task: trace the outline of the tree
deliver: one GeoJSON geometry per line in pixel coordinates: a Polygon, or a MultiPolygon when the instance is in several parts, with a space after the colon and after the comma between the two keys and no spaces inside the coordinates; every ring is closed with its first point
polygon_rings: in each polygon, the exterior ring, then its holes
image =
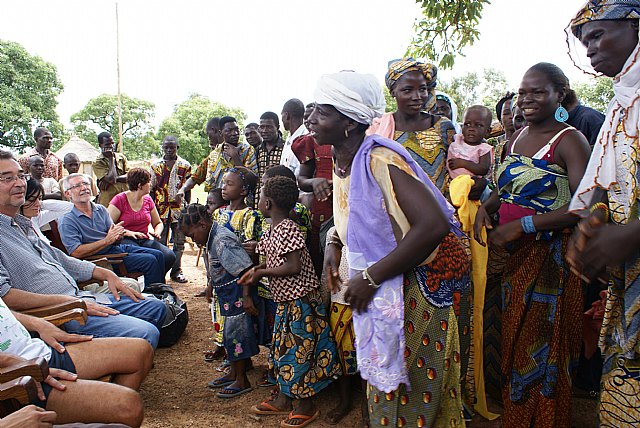
{"type": "Polygon", "coordinates": [[[195,165],[199,163],[210,151],[205,127],[208,120],[213,117],[232,116],[238,120],[238,124],[241,128],[247,115],[239,108],[231,108],[217,102],[213,102],[207,97],[197,94],[191,94],[188,99],[174,107],[173,113],[162,122],[157,133],[157,138],[160,142],[165,136],[172,135],[177,137],[180,147],[179,155],[195,165]]]}
{"type": "MultiPolygon", "coordinates": [[[[151,102],[134,98],[121,94],[124,153],[130,159],[142,159],[147,158],[152,154],[159,154],[159,145],[154,136],[154,130],[151,124],[154,114],[155,105],[151,102]]],[[[109,131],[117,142],[118,138],[118,119],[117,96],[104,94],[90,100],[83,109],[71,116],[71,121],[74,126],[74,132],[97,147],[97,134],[103,131],[109,131]]]]}
{"type": "Polygon", "coordinates": [[[508,90],[508,85],[504,72],[490,68],[484,69],[481,76],[474,72],[468,72],[461,76],[452,78],[449,83],[441,81],[438,82],[437,89],[448,94],[453,98],[457,105],[459,113],[458,120],[462,120],[462,115],[465,109],[472,105],[479,104],[486,106],[493,112],[495,111],[495,106],[508,90]]]}
{"type": "Polygon", "coordinates": [[[386,103],[385,112],[395,112],[397,109],[397,103],[390,93],[390,92],[386,86],[384,86],[383,90],[385,98],[386,103]]]}
{"type": "Polygon", "coordinates": [[[52,132],[54,136],[59,136],[63,132],[63,127],[55,110],[57,105],[56,97],[62,92],[63,86],[58,78],[56,68],[53,64],[46,62],[40,57],[29,54],[20,44],[13,42],[0,40],[0,101],[0,145],[10,147],[22,151],[27,147],[36,145],[32,135],[32,129],[38,126],[47,126],[52,132]]]}
{"type": "Polygon", "coordinates": [[[415,34],[407,51],[407,55],[426,58],[438,63],[441,68],[452,68],[456,55],[461,55],[465,47],[473,44],[479,37],[477,26],[481,17],[484,6],[490,4],[490,0],[415,0],[421,4],[422,16],[414,25],[415,34]]]}
{"type": "Polygon", "coordinates": [[[598,78],[594,80],[592,79],[585,83],[580,83],[573,86],[578,98],[583,104],[593,108],[602,112],[606,112],[608,104],[614,96],[612,79],[604,78],[598,78]]]}

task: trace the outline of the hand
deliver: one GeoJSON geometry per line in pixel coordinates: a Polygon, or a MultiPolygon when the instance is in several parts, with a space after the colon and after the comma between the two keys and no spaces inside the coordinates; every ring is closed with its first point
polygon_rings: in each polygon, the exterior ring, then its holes
{"type": "Polygon", "coordinates": [[[455,158],[452,158],[447,160],[449,169],[454,170],[460,168],[464,168],[464,160],[455,158]]]}
{"type": "Polygon", "coordinates": [[[59,342],[69,343],[73,343],[91,341],[93,337],[87,335],[71,334],[64,331],[47,321],[42,320],[42,323],[38,323],[37,329],[36,329],[41,339],[53,349],[59,353],[65,353],[65,347],[59,342]]]}
{"type": "Polygon", "coordinates": [[[504,247],[508,243],[515,241],[522,237],[524,233],[520,221],[513,221],[502,225],[497,226],[489,236],[489,240],[492,245],[496,245],[500,247],[504,247]]]}
{"type": "Polygon", "coordinates": [[[110,187],[110,183],[108,182],[104,179],[99,179],[97,182],[98,187],[99,189],[104,191],[108,189],[110,187]]]}
{"type": "MultiPolygon", "coordinates": [[[[332,293],[336,293],[340,289],[339,286],[343,284],[339,277],[339,267],[341,260],[342,253],[341,249],[338,245],[330,244],[325,246],[325,252],[323,264],[324,266],[324,271],[327,275],[327,285],[332,293]]],[[[335,240],[335,237],[328,237],[327,239],[335,240]]]]}
{"type": "Polygon", "coordinates": [[[117,301],[121,300],[119,292],[131,298],[134,302],[138,302],[140,299],[144,300],[144,296],[143,296],[135,290],[122,281],[120,277],[109,271],[107,281],[107,285],[110,291],[117,301]]]}
{"type": "Polygon", "coordinates": [[[34,405],[29,405],[17,411],[16,411],[1,419],[1,426],[4,428],[21,428],[25,427],[36,428],[51,428],[57,416],[55,411],[46,411],[43,409],[34,405]]]}
{"type": "Polygon", "coordinates": [[[347,290],[345,294],[345,299],[351,306],[352,310],[362,313],[366,312],[369,304],[378,290],[369,285],[367,281],[363,279],[361,275],[356,275],[350,279],[347,285],[347,290]]]}
{"type": "Polygon", "coordinates": [[[474,238],[477,242],[483,246],[486,246],[486,244],[482,239],[482,229],[485,228],[489,231],[493,229],[492,220],[485,208],[481,205],[478,209],[475,220],[474,225],[474,238]]]}
{"type": "Polygon", "coordinates": [[[213,293],[213,289],[212,284],[208,283],[205,290],[205,297],[208,303],[212,303],[213,293]]]}
{"type": "Polygon", "coordinates": [[[246,295],[244,296],[243,297],[243,306],[246,313],[253,316],[257,316],[260,314],[255,306],[253,301],[250,295],[246,295]]]}
{"type": "Polygon", "coordinates": [[[257,241],[255,240],[249,240],[242,243],[242,246],[249,255],[249,256],[253,257],[255,254],[255,250],[257,246],[257,241]]]}
{"type": "Polygon", "coordinates": [[[93,316],[100,316],[105,317],[111,315],[116,315],[120,312],[114,309],[97,303],[89,300],[85,300],[87,308],[87,314],[93,316]]]}
{"type": "Polygon", "coordinates": [[[265,266],[265,264],[258,266],[252,268],[243,274],[241,278],[236,282],[240,285],[252,285],[258,282],[263,276],[259,271],[265,266]]]}
{"type": "MultiPolygon", "coordinates": [[[[73,373],[60,369],[53,368],[49,368],[49,376],[43,380],[46,383],[56,390],[63,391],[66,389],[66,386],[57,379],[68,381],[77,381],[77,374],[73,373]]],[[[38,395],[41,400],[45,400],[45,396],[38,383],[38,395]]]]}
{"type": "Polygon", "coordinates": [[[472,178],[474,182],[470,190],[468,198],[471,200],[480,200],[483,192],[488,184],[488,180],[482,177],[473,176],[472,178]]]}
{"type": "Polygon", "coordinates": [[[114,159],[115,155],[113,148],[102,148],[101,151],[103,155],[104,156],[109,159],[114,159]]]}
{"type": "Polygon", "coordinates": [[[174,197],[174,201],[179,204],[181,204],[184,198],[185,190],[182,188],[178,190],[174,197]]]}
{"type": "Polygon", "coordinates": [[[223,146],[223,153],[228,159],[232,160],[235,165],[240,165],[242,164],[240,156],[240,152],[239,147],[235,146],[232,145],[228,143],[224,143],[223,146]]]}
{"type": "Polygon", "coordinates": [[[106,242],[110,245],[121,239],[125,232],[124,226],[123,228],[122,223],[123,222],[119,222],[119,223],[111,225],[105,237],[106,242]]]}
{"type": "Polygon", "coordinates": [[[332,294],[339,292],[342,286],[345,285],[341,279],[338,272],[334,272],[332,268],[329,266],[326,271],[327,279],[327,284],[329,289],[332,294]]]}
{"type": "Polygon", "coordinates": [[[150,232],[149,231],[149,235],[155,239],[153,240],[155,240],[159,241],[161,236],[162,235],[158,233],[157,234],[155,230],[150,232]]]}
{"type": "Polygon", "coordinates": [[[147,237],[145,233],[127,230],[126,229],[122,236],[126,236],[129,237],[133,239],[146,239],[147,237]]]}
{"type": "Polygon", "coordinates": [[[316,178],[311,180],[313,191],[315,198],[319,201],[326,201],[332,194],[332,181],[325,178],[316,178]]]}

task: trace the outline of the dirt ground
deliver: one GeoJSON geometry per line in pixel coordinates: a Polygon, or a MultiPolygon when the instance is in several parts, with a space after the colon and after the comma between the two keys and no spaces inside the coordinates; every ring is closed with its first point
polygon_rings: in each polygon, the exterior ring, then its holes
{"type": "MultiPolygon", "coordinates": [[[[187,246],[183,260],[183,270],[189,280],[187,284],[172,283],[178,295],[187,303],[190,320],[186,331],[178,343],[170,348],[157,350],[154,368],[142,387],[141,392],[145,405],[144,428],[177,427],[279,427],[283,416],[254,416],[249,409],[269,397],[270,389],[258,388],[237,398],[225,400],[217,398],[214,391],[207,388],[205,383],[221,375],[214,370],[218,363],[206,363],[203,358],[203,352],[211,347],[211,337],[213,332],[209,307],[204,298],[195,298],[195,294],[204,288],[206,276],[202,261],[195,267],[197,250],[187,246]]],[[[597,426],[595,401],[575,399],[573,413],[574,427],[588,428],[597,426]]],[[[319,428],[332,427],[323,420],[328,411],[336,405],[337,392],[330,386],[317,397],[317,404],[321,411],[320,419],[310,426],[319,428]]],[[[255,370],[249,372],[250,381],[254,385],[266,366],[266,349],[254,359],[255,370]]],[[[356,397],[356,408],[340,423],[339,427],[359,427],[361,421],[359,407],[360,397],[356,397]]],[[[477,415],[467,426],[473,428],[497,428],[502,426],[500,419],[490,423],[477,415]]],[[[493,406],[491,410],[499,412],[501,408],[493,406]]]]}

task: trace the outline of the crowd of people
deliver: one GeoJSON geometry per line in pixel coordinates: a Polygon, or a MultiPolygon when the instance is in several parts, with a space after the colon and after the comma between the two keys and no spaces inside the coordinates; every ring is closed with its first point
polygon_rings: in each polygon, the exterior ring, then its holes
{"type": "MultiPolygon", "coordinates": [[[[255,386],[272,388],[271,396],[247,410],[262,416],[281,415],[280,427],[304,427],[321,417],[313,398],[336,383],[336,405],[324,418],[336,425],[349,413],[358,394],[363,394],[360,419],[363,426],[463,427],[476,414],[491,420],[501,416],[503,427],[571,427],[572,399],[577,388],[599,399],[599,422],[602,427],[636,427],[640,422],[640,287],[638,283],[639,229],[640,3],[636,0],[590,0],[567,26],[567,42],[586,46],[592,72],[613,79],[614,97],[604,115],[581,104],[562,70],[550,62],[534,64],[524,72],[517,92],[506,94],[493,109],[475,104],[459,114],[451,95],[437,91],[438,71],[434,65],[408,58],[390,61],[384,81],[398,108],[386,114],[384,92],[374,76],[347,71],[321,76],[310,104],[288,99],[279,115],[269,111],[242,130],[233,116],[213,117],[205,124],[211,151],[195,168],[180,156],[177,137],[164,137],[161,157],[148,168],[129,168],[125,156],[115,151],[113,137],[105,131],[96,137],[102,153],[92,167],[96,177],[79,173],[79,158],[71,153],[61,160],[50,151],[52,132],[42,127],[34,132],[36,147],[16,160],[10,152],[0,151],[0,338],[0,366],[43,356],[51,369],[36,403],[0,421],[40,420],[66,422],[142,424],[143,405],[136,391],[150,370],[166,310],[164,303],[140,293],[149,284],[188,281],[180,267],[187,236],[204,249],[207,285],[201,294],[210,302],[215,333],[206,361],[221,360],[220,375],[207,383],[219,399],[233,399],[254,389],[246,373],[263,345],[268,351],[268,365],[255,386]],[[19,311],[78,298],[85,299],[88,317],[84,325],[72,320],[59,328],[19,311]],[[121,252],[126,269],[145,277],[139,281],[122,278],[86,259],[121,252]],[[191,190],[202,183],[208,193],[206,204],[189,203],[191,190]],[[91,390],[106,399],[73,406],[91,390]],[[95,382],[105,374],[113,375],[113,383],[95,382]]],[[[575,65],[585,63],[571,50],[575,65]]]]}

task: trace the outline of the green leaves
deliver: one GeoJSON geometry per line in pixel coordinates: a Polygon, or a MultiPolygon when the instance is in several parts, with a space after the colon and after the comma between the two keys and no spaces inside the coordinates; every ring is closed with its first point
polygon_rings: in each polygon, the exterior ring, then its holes
{"type": "Polygon", "coordinates": [[[494,113],[497,101],[504,96],[508,89],[508,85],[506,77],[502,71],[491,68],[483,70],[481,75],[475,72],[468,72],[461,76],[452,78],[449,83],[441,81],[438,82],[437,89],[449,94],[454,100],[458,108],[458,120],[462,122],[462,117],[464,110],[472,105],[479,104],[487,107],[494,113]]]}
{"type": "Polygon", "coordinates": [[[426,58],[438,64],[440,68],[452,68],[457,55],[462,55],[465,47],[473,44],[479,37],[477,26],[481,17],[484,6],[490,4],[490,0],[416,0],[422,6],[422,17],[414,22],[415,35],[405,55],[420,58],[426,58]]]}
{"type": "Polygon", "coordinates": [[[612,79],[600,77],[602,78],[592,79],[585,83],[580,83],[572,86],[582,104],[593,108],[601,112],[606,112],[608,104],[614,96],[612,79]]]}
{"type": "Polygon", "coordinates": [[[237,118],[238,125],[242,128],[246,115],[240,108],[231,108],[217,102],[213,102],[207,97],[197,94],[191,94],[187,100],[175,106],[172,114],[161,122],[157,135],[158,142],[162,140],[165,136],[172,135],[177,137],[180,147],[179,152],[180,156],[191,162],[194,166],[200,163],[203,158],[208,155],[210,149],[205,128],[208,120],[213,117],[221,117],[227,115],[237,118]]]}
{"type": "MultiPolygon", "coordinates": [[[[131,160],[148,158],[153,154],[160,154],[159,144],[154,137],[154,130],[151,124],[154,114],[155,105],[151,102],[130,97],[125,94],[121,94],[124,154],[131,160]]],[[[71,116],[71,121],[74,126],[74,132],[84,139],[97,147],[97,135],[104,130],[111,133],[117,143],[119,134],[118,125],[118,118],[117,95],[102,94],[88,101],[84,108],[71,116]]]]}
{"type": "MultiPolygon", "coordinates": [[[[32,135],[32,129],[38,126],[48,126],[53,132],[57,130],[62,131],[62,127],[55,109],[57,105],[56,97],[62,92],[63,86],[57,76],[57,71],[54,65],[37,56],[31,55],[18,43],[0,40],[0,144],[22,151],[27,147],[36,145],[32,135]]],[[[54,133],[54,137],[60,136],[54,133]]]]}

